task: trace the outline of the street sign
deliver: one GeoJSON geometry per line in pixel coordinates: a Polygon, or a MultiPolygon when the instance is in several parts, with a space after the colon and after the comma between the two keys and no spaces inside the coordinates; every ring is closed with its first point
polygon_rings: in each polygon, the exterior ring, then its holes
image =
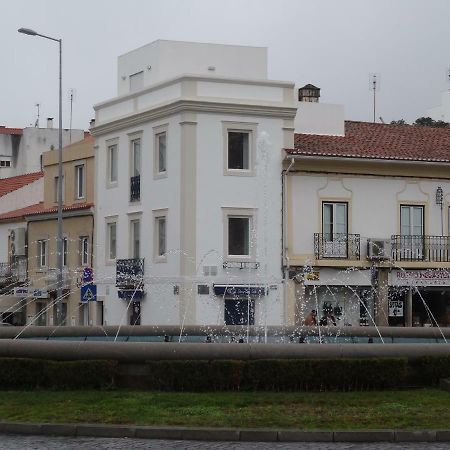
{"type": "Polygon", "coordinates": [[[83,284],[90,283],[92,283],[93,279],[93,269],[90,267],[84,267],[83,269],[82,280],[83,284]]]}
{"type": "Polygon", "coordinates": [[[80,289],[81,302],[96,301],[97,295],[97,286],[93,284],[89,284],[89,285],[82,286],[80,289]]]}
{"type": "Polygon", "coordinates": [[[403,317],[403,309],[404,305],[402,300],[389,300],[389,317],[403,317]]]}
{"type": "Polygon", "coordinates": [[[26,298],[30,297],[39,298],[48,298],[48,291],[44,289],[38,289],[30,287],[18,287],[14,288],[14,296],[20,298],[26,298]]]}

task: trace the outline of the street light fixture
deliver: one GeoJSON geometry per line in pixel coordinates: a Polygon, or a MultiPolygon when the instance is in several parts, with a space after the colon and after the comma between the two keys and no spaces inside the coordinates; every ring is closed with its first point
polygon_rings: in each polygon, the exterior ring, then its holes
{"type": "Polygon", "coordinates": [[[63,204],[62,191],[62,40],[41,34],[31,29],[25,28],[19,28],[18,32],[26,35],[43,37],[43,38],[58,42],[59,46],[59,142],[58,175],[58,197],[57,220],[57,300],[56,298],[57,320],[58,324],[61,324],[62,320],[62,284],[63,262],[63,240],[62,236],[63,232],[62,221],[62,208],[63,204]]]}

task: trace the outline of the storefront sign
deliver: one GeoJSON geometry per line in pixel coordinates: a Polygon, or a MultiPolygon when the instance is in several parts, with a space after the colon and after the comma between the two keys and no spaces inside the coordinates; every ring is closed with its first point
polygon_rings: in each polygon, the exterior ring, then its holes
{"type": "Polygon", "coordinates": [[[403,317],[403,301],[399,300],[389,300],[389,317],[403,317]]]}
{"type": "Polygon", "coordinates": [[[266,295],[266,286],[244,285],[214,285],[214,294],[217,296],[248,297],[258,297],[266,295]]]}
{"type": "Polygon", "coordinates": [[[445,269],[430,269],[426,270],[394,270],[390,275],[390,285],[397,286],[450,286],[450,271],[445,269]]]}
{"type": "Polygon", "coordinates": [[[48,298],[48,291],[42,289],[38,289],[27,287],[18,287],[14,288],[14,296],[20,298],[26,298],[30,297],[39,298],[48,298]]]}

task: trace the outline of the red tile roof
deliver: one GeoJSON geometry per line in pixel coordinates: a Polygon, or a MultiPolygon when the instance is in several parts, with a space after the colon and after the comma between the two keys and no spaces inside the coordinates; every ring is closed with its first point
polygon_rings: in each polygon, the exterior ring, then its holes
{"type": "Polygon", "coordinates": [[[29,184],[37,180],[43,176],[43,172],[33,172],[35,173],[30,173],[13,177],[8,178],[0,179],[0,197],[29,184]]]}
{"type": "Polygon", "coordinates": [[[43,203],[41,202],[42,203],[35,204],[19,209],[12,211],[6,213],[0,214],[0,221],[9,221],[15,219],[23,219],[26,215],[35,213],[43,209],[43,203]]]}
{"type": "Polygon", "coordinates": [[[22,135],[23,133],[23,129],[19,128],[8,128],[4,126],[0,126],[0,134],[18,135],[22,135]]]}
{"type": "MultiPolygon", "coordinates": [[[[31,212],[26,215],[28,216],[37,215],[48,214],[57,213],[58,208],[56,207],[58,206],[48,208],[44,208],[42,202],[41,204],[41,208],[31,212]]],[[[69,206],[65,206],[63,207],[63,211],[68,211],[79,210],[88,209],[94,206],[94,204],[92,203],[81,203],[77,204],[74,204],[69,206]]]]}
{"type": "Polygon", "coordinates": [[[345,121],[345,136],[327,136],[321,135],[295,134],[295,149],[286,149],[287,154],[294,155],[332,157],[362,158],[396,160],[424,161],[433,162],[450,162],[450,128],[434,128],[425,126],[409,125],[395,125],[361,122],[345,121]]]}

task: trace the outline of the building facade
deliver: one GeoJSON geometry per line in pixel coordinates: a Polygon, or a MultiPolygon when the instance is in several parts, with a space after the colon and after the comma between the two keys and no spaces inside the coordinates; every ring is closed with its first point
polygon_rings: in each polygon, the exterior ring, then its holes
{"type": "MultiPolygon", "coordinates": [[[[295,133],[295,147],[286,150],[286,237],[285,266],[289,278],[288,301],[290,313],[299,325],[314,308],[322,318],[330,311],[338,325],[450,326],[450,130],[408,125],[389,125],[344,121],[336,115],[334,125],[328,128],[332,132],[295,133]]],[[[314,105],[318,112],[322,105],[314,105]]]]}
{"type": "Polygon", "coordinates": [[[294,84],[267,80],[267,50],[261,48],[165,41],[157,41],[120,57],[118,68],[118,97],[95,106],[96,124],[92,131],[96,139],[96,275],[99,297],[105,303],[105,323],[113,324],[280,324],[285,322],[284,284],[281,263],[281,184],[282,148],[292,146],[295,111],[294,84]]]}
{"type": "Polygon", "coordinates": [[[63,148],[63,298],[58,300],[56,287],[57,277],[57,257],[56,253],[57,219],[58,149],[43,153],[44,183],[44,200],[39,209],[26,217],[28,232],[28,273],[29,289],[26,296],[26,322],[31,325],[86,325],[102,323],[102,303],[82,301],[80,288],[82,284],[84,269],[91,270],[93,265],[94,195],[94,139],[90,136],[79,142],[63,148]],[[57,315],[57,302],[62,302],[61,316],[57,315]]]}

